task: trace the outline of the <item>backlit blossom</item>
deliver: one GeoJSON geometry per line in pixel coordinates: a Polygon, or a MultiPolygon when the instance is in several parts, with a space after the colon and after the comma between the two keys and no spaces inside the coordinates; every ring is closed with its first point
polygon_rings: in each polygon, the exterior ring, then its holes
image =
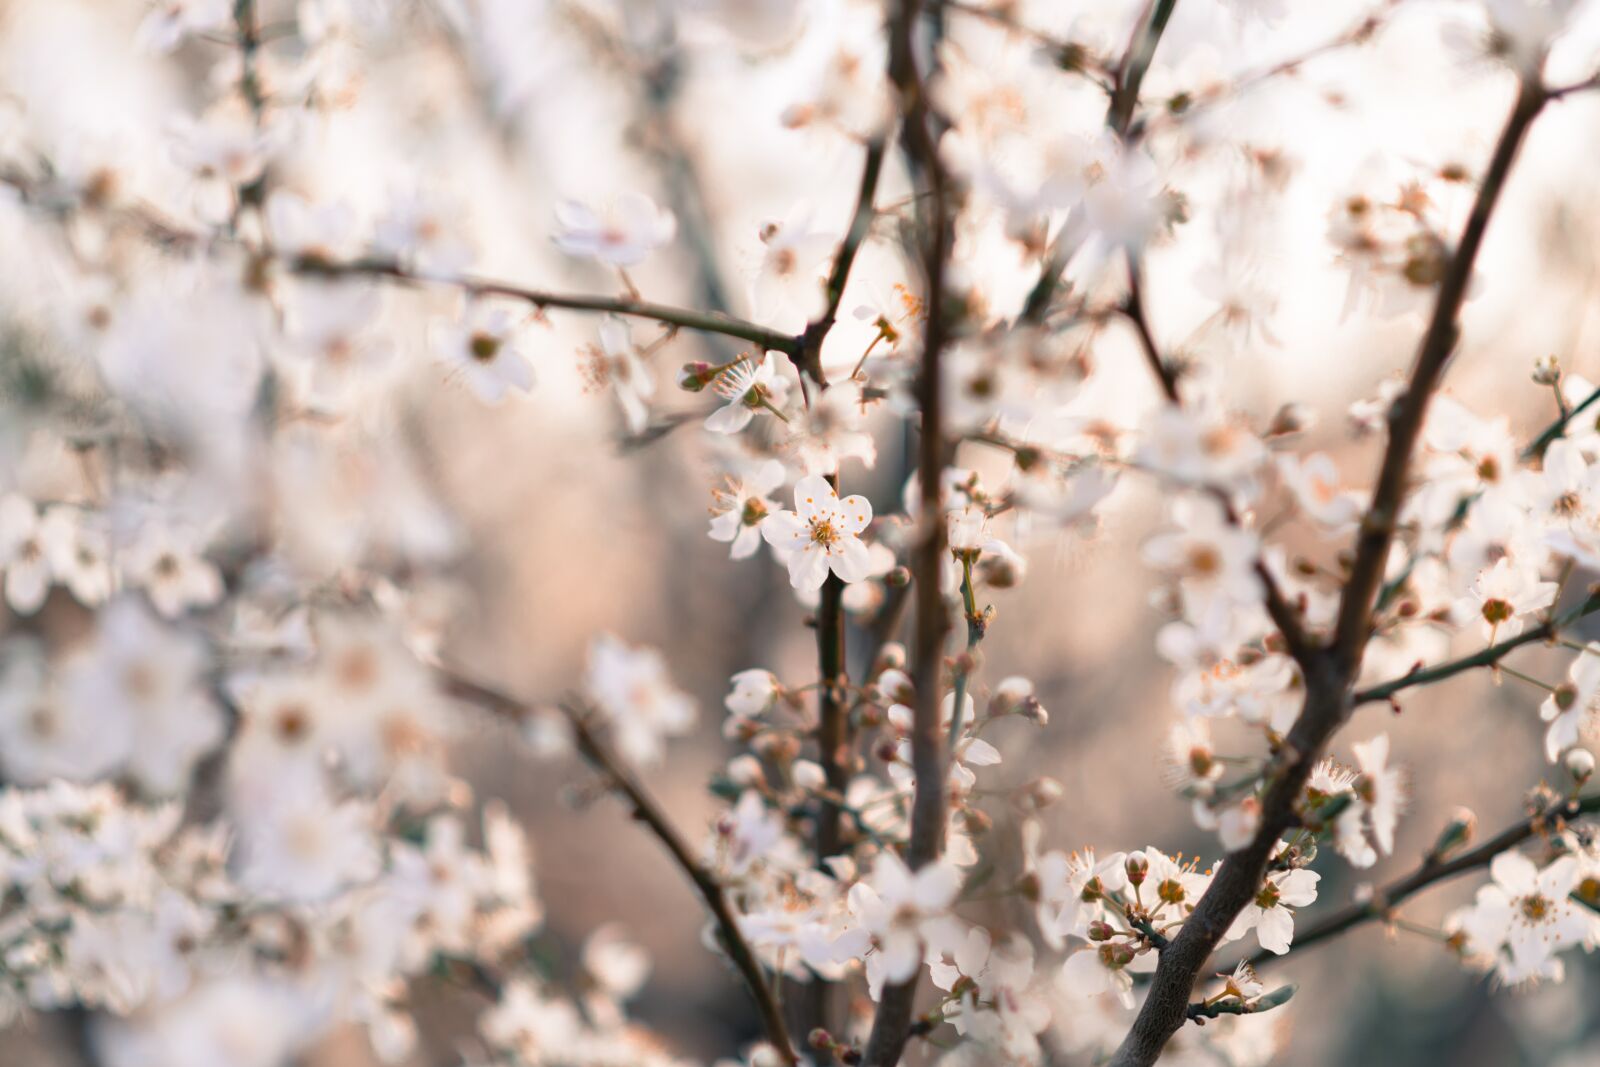
{"type": "Polygon", "coordinates": [[[830,571],[847,583],[859,581],[867,577],[871,564],[865,543],[858,537],[872,521],[872,507],[864,496],[854,495],[841,499],[825,478],[810,474],[797,483],[794,490],[795,510],[778,512],[765,519],[761,526],[762,535],[786,563],[792,585],[801,591],[820,588],[830,571]]]}

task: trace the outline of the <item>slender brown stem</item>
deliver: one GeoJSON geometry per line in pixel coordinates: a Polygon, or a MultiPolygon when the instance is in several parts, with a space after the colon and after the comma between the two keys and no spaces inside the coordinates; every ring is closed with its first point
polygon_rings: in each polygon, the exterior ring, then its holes
{"type": "Polygon", "coordinates": [[[1174,405],[1180,404],[1177,370],[1164,358],[1154,337],[1143,298],[1142,258],[1130,249],[1128,256],[1129,288],[1123,308],[1124,315],[1133,326],[1146,360],[1166,399],[1174,405]]]}
{"type": "Polygon", "coordinates": [[[1350,577],[1343,591],[1333,647],[1315,650],[1302,665],[1308,692],[1301,713],[1268,773],[1258,831],[1250,844],[1230,854],[1182,928],[1163,952],[1148,995],[1130,1031],[1110,1062],[1112,1067],[1147,1067],[1155,1062],[1173,1033],[1184,1023],[1196,979],[1235,917],[1258,891],[1269,857],[1281,834],[1297,821],[1296,807],[1308,776],[1334,732],[1347,720],[1352,707],[1350,691],[1371,626],[1372,610],[1406,485],[1406,474],[1428,405],[1457,339],[1457,318],[1488,223],[1524,138],[1546,100],[1539,86],[1524,84],[1501,134],[1459,244],[1447,268],[1407,391],[1390,415],[1390,436],[1370,510],[1363,522],[1350,577]]]}
{"type": "Polygon", "coordinates": [[[1140,88],[1175,7],[1177,0],[1154,0],[1148,18],[1140,22],[1116,71],[1116,84],[1107,118],[1107,125],[1120,136],[1126,136],[1131,128],[1133,116],[1139,100],[1140,88]]]}
{"type": "Polygon", "coordinates": [[[1431,684],[1475,668],[1493,666],[1510,652],[1529,644],[1553,640],[1568,626],[1580,619],[1600,611],[1600,596],[1592,596],[1567,613],[1529,628],[1516,636],[1486,647],[1475,653],[1429,667],[1416,669],[1398,678],[1356,691],[1351,698],[1355,706],[1389,699],[1397,693],[1410,688],[1431,684]]]}
{"type": "Polygon", "coordinates": [[[541,310],[548,308],[610,313],[624,316],[646,318],[679,327],[738,338],[792,356],[799,352],[799,338],[726,315],[697,311],[650,302],[628,296],[608,296],[566,293],[536,289],[501,281],[467,276],[437,277],[415,274],[392,260],[370,258],[342,261],[330,261],[315,257],[297,257],[288,263],[295,273],[327,277],[367,276],[391,279],[412,286],[441,285],[461,290],[472,296],[499,296],[524,301],[541,310]]]}
{"type": "Polygon", "coordinates": [[[1389,439],[1371,504],[1361,526],[1350,576],[1342,595],[1335,636],[1347,668],[1359,662],[1368,635],[1372,605],[1380,583],[1405,492],[1411,457],[1431,400],[1458,339],[1458,318],[1478,253],[1492,215],[1523,140],[1546,102],[1547,96],[1537,84],[1522,83],[1512,112],[1501,134],[1456,251],[1451,257],[1407,388],[1389,414],[1389,439]]]}
{"type": "Polygon", "coordinates": [[[820,385],[826,384],[821,364],[821,345],[835,324],[846,286],[859,250],[870,232],[876,212],[874,202],[886,152],[887,134],[879,134],[867,144],[856,202],[849,228],[836,253],[825,286],[825,310],[808,324],[801,337],[799,361],[802,369],[820,385]]]}
{"type": "MultiPolygon", "coordinates": [[[[1113,73],[1111,100],[1106,117],[1106,126],[1125,143],[1137,142],[1140,132],[1131,124],[1143,79],[1154,57],[1177,0],[1153,0],[1146,16],[1142,17],[1113,73]]],[[[1035,325],[1043,322],[1064,274],[1076,238],[1075,227],[1068,225],[1057,237],[1046,256],[1040,277],[1027,297],[1018,321],[1035,325]]],[[[1159,376],[1165,381],[1167,376],[1163,371],[1159,376]]]]}
{"type": "MultiPolygon", "coordinates": [[[[945,753],[940,730],[942,653],[950,624],[939,579],[947,550],[941,494],[946,453],[943,429],[942,353],[948,337],[951,312],[946,292],[946,273],[954,237],[953,191],[940,159],[932,115],[917,64],[915,37],[922,0],[896,0],[889,28],[890,74],[902,107],[904,151],[915,182],[922,192],[920,242],[927,312],[921,364],[916,390],[921,419],[919,438],[920,511],[912,564],[916,603],[914,640],[911,661],[915,697],[911,743],[915,783],[906,863],[914,870],[936,860],[942,852],[946,820],[945,753]]],[[[907,981],[885,987],[861,1061],[864,1067],[891,1067],[898,1062],[911,1032],[919,972],[907,981]]]]}
{"type": "MultiPolygon", "coordinates": [[[[560,708],[570,723],[578,750],[632,807],[634,817],[658,839],[693,885],[713,917],[721,944],[756,1002],[768,1040],[788,1067],[799,1064],[780,1006],[760,964],[743,935],[723,889],[667,817],[663,809],[592,729],[584,711],[564,703],[560,708]]],[[[447,693],[516,722],[525,719],[530,712],[525,704],[493,688],[450,671],[440,671],[440,679],[447,693]]]]}
{"type": "MultiPolygon", "coordinates": [[[[417,287],[438,286],[457,289],[471,296],[500,296],[525,302],[538,309],[555,308],[645,318],[678,327],[731,337],[788,355],[793,360],[801,350],[801,338],[720,313],[698,311],[646,301],[628,296],[577,294],[532,288],[501,280],[464,276],[432,276],[413,273],[394,260],[371,258],[334,261],[315,256],[286,257],[267,253],[263,258],[299,275],[318,277],[372,277],[417,287]]],[[[203,248],[216,244],[236,244],[237,240],[222,232],[199,232],[182,227],[146,208],[127,208],[113,213],[160,244],[178,248],[203,248]]],[[[0,183],[16,190],[23,202],[55,215],[65,215],[78,205],[63,201],[42,183],[14,170],[0,171],[0,183]]]]}

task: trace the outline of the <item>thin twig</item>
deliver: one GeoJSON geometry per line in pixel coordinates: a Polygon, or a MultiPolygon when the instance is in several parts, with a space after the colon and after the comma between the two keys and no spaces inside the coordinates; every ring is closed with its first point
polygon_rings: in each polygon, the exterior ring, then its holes
{"type": "MultiPolygon", "coordinates": [[[[560,707],[571,726],[578,750],[630,805],[634,815],[665,847],[678,867],[687,876],[713,916],[722,945],[756,1002],[767,1037],[785,1064],[794,1067],[799,1063],[779,1004],[761,966],[742,933],[721,885],[699,860],[660,806],[592,729],[582,709],[564,703],[560,707]]],[[[439,672],[445,692],[518,723],[531,713],[525,704],[493,688],[450,671],[439,672]]]]}
{"type": "MultiPolygon", "coordinates": [[[[285,256],[254,250],[265,261],[300,275],[326,278],[365,277],[385,279],[416,287],[436,286],[457,289],[471,296],[500,296],[525,302],[538,309],[554,308],[646,318],[670,325],[737,338],[795,358],[800,351],[801,338],[727,315],[681,308],[623,296],[577,294],[532,288],[505,281],[464,275],[426,275],[412,272],[393,259],[369,257],[338,261],[316,256],[285,256]]],[[[168,247],[200,248],[241,243],[222,232],[201,232],[183,228],[150,209],[138,207],[113,212],[157,242],[168,247]]],[[[78,202],[64,203],[40,183],[16,171],[0,171],[0,183],[19,191],[22,201],[55,215],[63,215],[78,202]]]]}
{"type": "Polygon", "coordinates": [[[1516,636],[1486,647],[1475,653],[1426,668],[1419,668],[1400,677],[1354,692],[1351,703],[1356,706],[1389,699],[1397,693],[1410,688],[1434,683],[1475,668],[1494,666],[1511,651],[1526,645],[1554,639],[1567,627],[1578,620],[1600,611],[1600,596],[1592,596],[1560,617],[1528,628],[1516,636]]]}

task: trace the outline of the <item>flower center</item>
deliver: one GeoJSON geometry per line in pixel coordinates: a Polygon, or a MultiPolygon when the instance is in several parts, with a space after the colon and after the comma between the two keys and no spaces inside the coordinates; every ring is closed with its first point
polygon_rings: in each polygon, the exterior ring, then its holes
{"type": "Polygon", "coordinates": [[[840,540],[841,535],[831,524],[827,519],[820,518],[811,520],[810,534],[812,542],[825,547],[831,546],[840,540]]]}
{"type": "Polygon", "coordinates": [[[1551,902],[1541,895],[1535,894],[1523,898],[1519,903],[1522,914],[1531,922],[1538,923],[1546,919],[1551,911],[1551,902]]]}
{"type": "Polygon", "coordinates": [[[1483,618],[1491,624],[1497,625],[1511,619],[1514,613],[1512,606],[1506,600],[1498,598],[1492,598],[1485,601],[1482,607],[1483,618]]]}
{"type": "Polygon", "coordinates": [[[1267,882],[1256,896],[1255,904],[1265,910],[1275,907],[1279,904],[1281,896],[1278,886],[1271,882],[1267,882]]]}
{"type": "Polygon", "coordinates": [[[486,332],[477,332],[472,335],[469,344],[469,350],[473,359],[480,363],[487,363],[494,360],[500,348],[500,340],[493,335],[486,332]]]}

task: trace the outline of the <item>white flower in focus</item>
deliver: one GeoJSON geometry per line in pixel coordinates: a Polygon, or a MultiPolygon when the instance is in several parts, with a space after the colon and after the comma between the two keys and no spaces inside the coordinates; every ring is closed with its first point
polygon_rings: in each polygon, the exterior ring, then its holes
{"type": "Polygon", "coordinates": [[[457,324],[440,324],[436,336],[436,347],[441,361],[460,374],[474,394],[485,403],[496,404],[502,401],[511,389],[528,392],[533,386],[533,369],[531,363],[514,345],[518,323],[507,309],[474,303],[468,311],[464,322],[457,324]]]}
{"type": "Polygon", "coordinates": [[[778,460],[768,460],[747,477],[734,481],[724,490],[712,489],[716,502],[708,534],[713,540],[730,544],[730,558],[745,559],[755,554],[761,541],[760,528],[764,520],[779,509],[770,496],[787,479],[787,470],[778,460]]]}
{"type": "Polygon", "coordinates": [[[1263,948],[1280,955],[1289,951],[1293,935],[1293,909],[1308,906],[1315,902],[1320,874],[1304,869],[1270,872],[1255,897],[1240,913],[1227,933],[1226,940],[1234,940],[1254,929],[1263,948]]]}
{"type": "Polygon", "coordinates": [[[597,210],[581,202],[569,200],[557,207],[556,216],[560,232],[553,238],[558,247],[569,255],[592,258],[619,268],[632,266],[641,262],[652,252],[670,242],[676,233],[676,220],[672,213],[641,193],[629,192],[614,197],[597,210]]]}
{"type": "Polygon", "coordinates": [[[5,570],[5,600],[13,610],[22,615],[32,614],[42,605],[48,593],[51,581],[50,561],[43,543],[38,513],[31,501],[17,494],[7,494],[0,498],[0,566],[5,570]]]}
{"type": "Polygon", "coordinates": [[[795,512],[779,511],[762,522],[762,535],[787,564],[792,586],[803,591],[819,589],[824,583],[830,569],[846,583],[863,580],[871,570],[871,560],[866,546],[858,536],[872,521],[872,507],[865,497],[856,494],[842,500],[824,477],[809,475],[796,484],[794,494],[796,508],[795,512]]]}
{"type": "Polygon", "coordinates": [[[655,764],[663,754],[663,738],[685,735],[697,717],[694,702],[671,682],[664,659],[655,649],[633,649],[609,634],[601,634],[591,644],[585,680],[585,692],[612,727],[619,750],[631,763],[655,764]]]}
{"type": "Polygon", "coordinates": [[[726,400],[726,404],[706,418],[705,425],[709,431],[726,434],[737,433],[748,425],[758,410],[770,410],[782,419],[781,406],[787,393],[788,383],[781,375],[778,353],[768,352],[759,364],[748,357],[741,357],[716,377],[713,383],[716,392],[726,400]]]}
{"type": "Polygon", "coordinates": [[[1060,971],[1060,987],[1067,996],[1076,1000],[1085,1000],[1098,997],[1106,993],[1114,993],[1125,1008],[1133,1008],[1132,977],[1129,968],[1139,959],[1130,943],[1119,941],[1108,941],[1095,945],[1091,945],[1068,956],[1060,971]]]}
{"type": "Polygon", "coordinates": [[[1462,625],[1475,618],[1480,621],[1482,634],[1490,643],[1517,636],[1524,628],[1527,615],[1549,607],[1554,601],[1558,586],[1553,582],[1541,581],[1536,572],[1514,567],[1508,559],[1503,558],[1474,579],[1469,594],[1456,600],[1451,612],[1462,625]]]}

